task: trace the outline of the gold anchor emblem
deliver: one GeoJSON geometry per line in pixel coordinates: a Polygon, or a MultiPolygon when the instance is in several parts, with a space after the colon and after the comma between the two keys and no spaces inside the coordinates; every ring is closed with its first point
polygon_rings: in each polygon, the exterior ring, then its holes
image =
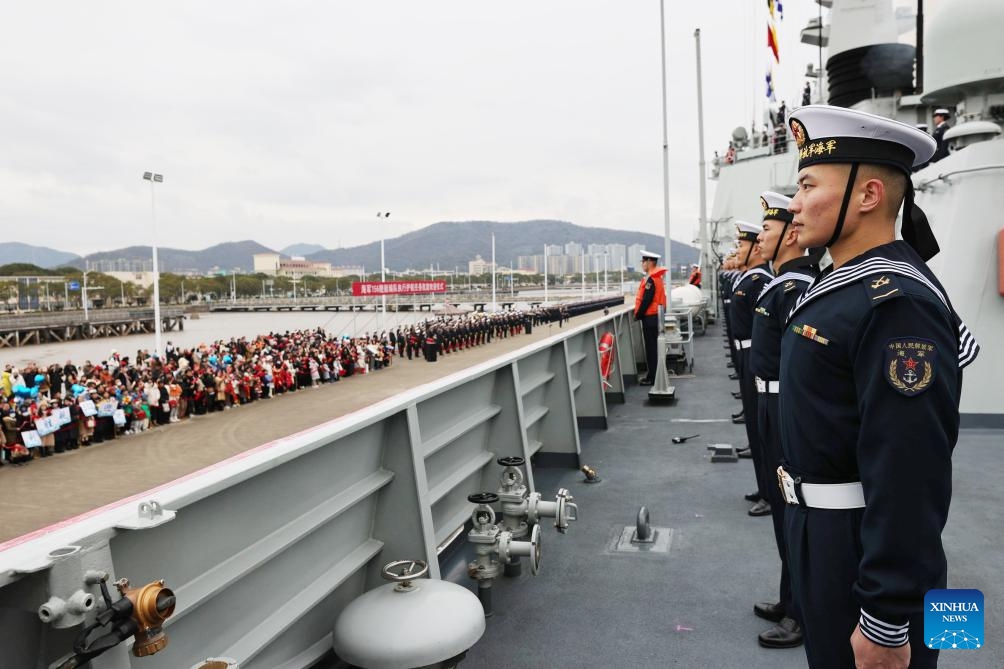
{"type": "Polygon", "coordinates": [[[876,290],[890,283],[890,279],[885,276],[882,276],[871,283],[871,289],[876,290]]]}

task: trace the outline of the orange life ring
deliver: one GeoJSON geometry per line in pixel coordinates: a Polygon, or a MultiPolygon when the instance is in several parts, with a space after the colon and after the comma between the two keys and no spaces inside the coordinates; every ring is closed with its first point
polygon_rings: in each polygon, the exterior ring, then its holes
{"type": "Polygon", "coordinates": [[[614,339],[613,334],[608,332],[601,337],[598,350],[600,357],[600,370],[602,378],[605,382],[608,380],[613,367],[613,361],[614,339]]]}

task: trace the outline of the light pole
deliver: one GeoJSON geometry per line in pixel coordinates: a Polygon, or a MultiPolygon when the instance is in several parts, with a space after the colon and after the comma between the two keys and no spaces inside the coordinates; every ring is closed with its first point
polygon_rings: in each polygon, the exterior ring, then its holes
{"type": "MultiPolygon", "coordinates": [[[[381,228],[381,239],[380,246],[381,256],[380,260],[381,266],[381,283],[385,283],[385,253],[384,249],[385,243],[383,226],[381,228]]],[[[384,287],[381,285],[381,329],[384,328],[386,309],[386,295],[384,287]]],[[[388,219],[391,212],[377,212],[377,219],[388,219]]]]}
{"type": "MultiPolygon", "coordinates": [[[[666,58],[665,53],[665,23],[664,0],[660,0],[661,63],[662,85],[662,114],[663,144],[662,148],[663,166],[663,197],[664,219],[664,251],[668,275],[664,286],[667,299],[667,304],[671,306],[672,276],[670,217],[669,198],[669,176],[667,112],[666,58]]],[[[660,322],[660,331],[663,326],[660,322]]]]}
{"type": "Polygon", "coordinates": [[[88,269],[83,271],[82,300],[82,305],[84,312],[84,320],[87,321],[89,320],[88,306],[87,289],[87,281],[88,269]]]}
{"type": "Polygon", "coordinates": [[[544,250],[543,262],[544,290],[544,300],[543,302],[546,307],[548,301],[548,277],[547,254],[547,246],[545,243],[544,250]]]}
{"type": "Polygon", "coordinates": [[[156,212],[155,205],[155,194],[154,183],[163,183],[163,175],[146,171],[143,175],[143,179],[150,182],[152,222],[153,228],[152,258],[153,262],[153,290],[155,333],[155,354],[159,357],[161,353],[161,330],[162,326],[160,312],[159,277],[156,212]]]}

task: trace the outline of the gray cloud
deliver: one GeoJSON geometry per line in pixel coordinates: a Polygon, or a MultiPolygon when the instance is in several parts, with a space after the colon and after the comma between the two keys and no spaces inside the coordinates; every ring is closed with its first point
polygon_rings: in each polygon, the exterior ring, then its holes
{"type": "MultiPolygon", "coordinates": [[[[195,249],[228,240],[252,238],[277,248],[302,240],[332,246],[363,243],[442,220],[560,218],[582,224],[662,233],[658,3],[560,0],[489,5],[460,0],[420,3],[390,0],[367,3],[326,2],[242,3],[232,1],[148,3],[57,0],[51,3],[15,3],[5,9],[0,45],[0,124],[5,138],[0,160],[0,218],[8,238],[82,253],[151,241],[149,188],[140,175],[151,168],[166,175],[156,194],[161,244],[195,249]],[[377,210],[393,211],[390,221],[376,226],[377,210]]],[[[706,127],[709,159],[735,125],[748,124],[763,93],[766,9],[747,10],[742,0],[682,5],[667,1],[672,216],[676,238],[690,241],[697,216],[697,159],[693,29],[700,24],[704,38],[706,127]]],[[[816,53],[796,43],[808,9],[791,5],[782,28],[781,94],[796,103],[803,83],[798,74],[816,53]]]]}

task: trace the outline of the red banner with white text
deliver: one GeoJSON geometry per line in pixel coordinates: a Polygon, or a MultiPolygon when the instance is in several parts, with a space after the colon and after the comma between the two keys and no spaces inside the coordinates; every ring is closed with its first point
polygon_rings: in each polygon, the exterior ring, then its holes
{"type": "Polygon", "coordinates": [[[377,282],[352,282],[352,295],[357,296],[375,296],[390,295],[436,293],[445,293],[447,289],[446,280],[428,280],[424,281],[399,281],[377,282]]]}

